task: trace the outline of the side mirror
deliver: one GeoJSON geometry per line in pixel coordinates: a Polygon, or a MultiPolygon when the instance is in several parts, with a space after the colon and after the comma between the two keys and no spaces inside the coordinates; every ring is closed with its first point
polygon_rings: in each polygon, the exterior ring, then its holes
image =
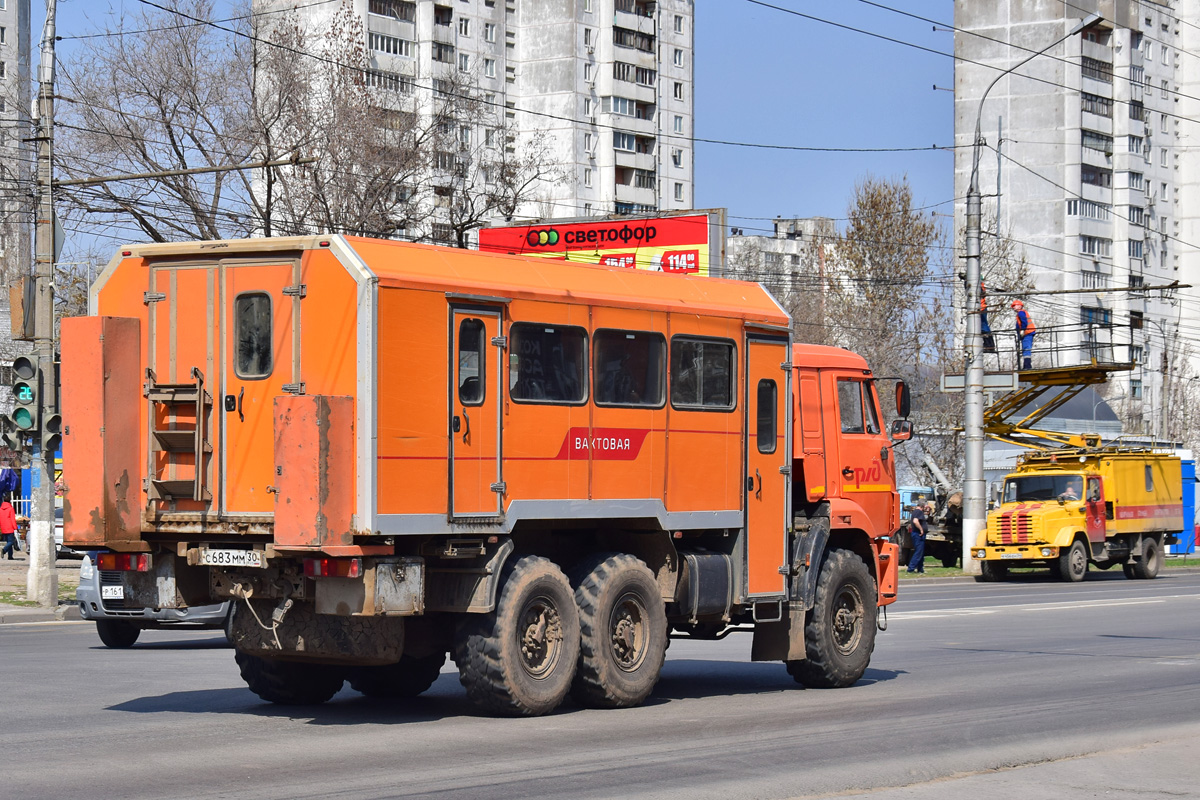
{"type": "Polygon", "coordinates": [[[910,420],[904,419],[892,420],[890,432],[890,438],[894,441],[906,441],[912,438],[914,431],[913,423],[910,420]]]}
{"type": "Polygon", "coordinates": [[[906,418],[910,415],[911,409],[911,393],[907,384],[903,381],[897,381],[895,393],[896,411],[900,417],[906,418]]]}

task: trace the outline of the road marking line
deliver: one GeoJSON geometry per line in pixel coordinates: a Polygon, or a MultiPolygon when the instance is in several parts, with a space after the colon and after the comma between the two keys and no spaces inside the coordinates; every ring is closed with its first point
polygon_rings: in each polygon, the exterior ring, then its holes
{"type": "Polygon", "coordinates": [[[1038,604],[1013,604],[982,607],[950,609],[939,609],[904,611],[890,611],[889,620],[895,618],[931,618],[991,614],[1003,611],[1024,611],[1033,612],[1090,608],[1114,607],[1130,605],[1161,604],[1171,599],[1200,599],[1197,595],[1172,595],[1149,598],[1101,600],[1082,602],[1065,602],[1038,604]]]}

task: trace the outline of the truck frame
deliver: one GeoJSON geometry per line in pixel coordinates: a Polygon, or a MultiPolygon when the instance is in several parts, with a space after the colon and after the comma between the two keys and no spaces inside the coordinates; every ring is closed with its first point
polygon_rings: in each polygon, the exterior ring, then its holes
{"type": "Polygon", "coordinates": [[[797,682],[814,687],[851,686],[867,669],[882,608],[896,597],[898,507],[892,446],[912,433],[906,419],[884,432],[873,377],[863,358],[836,348],[792,345],[789,317],[760,285],[573,264],[368,239],[332,236],[129,246],[113,258],[92,289],[90,316],[62,320],[65,540],[72,547],[100,550],[98,567],[121,573],[124,601],[169,609],[236,599],[231,631],[242,676],[258,696],[277,703],[319,704],[349,684],[370,696],[413,696],[430,687],[451,654],[469,698],[489,714],[536,715],[554,710],[568,694],[587,707],[625,707],[642,703],[657,681],[670,634],[708,638],[751,630],[753,659],[783,661],[797,682]]]}

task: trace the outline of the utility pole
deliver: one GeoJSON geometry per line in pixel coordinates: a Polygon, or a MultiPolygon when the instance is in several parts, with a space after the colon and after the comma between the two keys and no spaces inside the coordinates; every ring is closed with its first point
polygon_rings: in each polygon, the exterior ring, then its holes
{"type": "Polygon", "coordinates": [[[984,368],[982,354],[981,318],[979,312],[981,280],[981,195],[978,176],[981,153],[984,143],[981,131],[982,112],[988,94],[1001,79],[1023,65],[1100,20],[1100,14],[1091,14],[1058,39],[1000,73],[987,87],[980,99],[974,131],[972,168],[966,202],[966,343],[965,406],[964,422],[965,442],[965,466],[962,553],[963,571],[969,574],[978,574],[979,568],[973,557],[973,548],[986,525],[986,484],[983,473],[984,437],[983,419],[984,403],[984,368]]]}
{"type": "Polygon", "coordinates": [[[38,199],[35,230],[34,297],[34,352],[41,381],[40,402],[40,424],[34,427],[34,441],[41,448],[31,463],[33,508],[31,513],[29,537],[31,541],[30,563],[27,578],[27,596],[43,607],[57,607],[58,588],[54,531],[55,491],[53,450],[46,452],[43,428],[57,413],[57,390],[54,365],[54,262],[55,258],[53,180],[52,166],[54,110],[56,0],[47,0],[38,73],[37,185],[38,199]]]}

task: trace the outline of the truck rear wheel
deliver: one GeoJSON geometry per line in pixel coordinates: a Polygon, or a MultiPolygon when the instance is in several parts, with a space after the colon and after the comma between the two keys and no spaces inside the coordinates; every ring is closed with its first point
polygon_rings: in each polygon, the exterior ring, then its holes
{"type": "Polygon", "coordinates": [[[1075,539],[1070,547],[1060,553],[1057,560],[1057,570],[1052,570],[1059,579],[1065,582],[1079,582],[1085,579],[1088,569],[1088,556],[1086,547],[1081,539],[1075,539]]]}
{"type": "Polygon", "coordinates": [[[239,667],[240,673],[250,690],[264,700],[281,705],[316,705],[326,702],[340,690],[344,682],[343,674],[338,668],[327,665],[266,659],[235,651],[235,660],[239,667]]]}
{"type": "Polygon", "coordinates": [[[365,696],[383,698],[409,698],[418,696],[430,688],[437,679],[446,660],[446,653],[436,653],[419,658],[404,655],[398,663],[379,666],[359,667],[351,669],[347,677],[352,688],[365,696]]]}
{"type": "Polygon", "coordinates": [[[551,712],[561,703],[570,688],[579,656],[579,620],[574,595],[564,574],[553,562],[541,557],[527,556],[506,568],[495,610],[489,614],[473,615],[464,622],[457,633],[454,654],[468,698],[484,711],[506,716],[535,716],[551,712]]]}
{"type": "Polygon", "coordinates": [[[1162,550],[1157,540],[1153,538],[1145,538],[1143,542],[1141,559],[1132,565],[1133,578],[1142,579],[1152,579],[1157,577],[1163,561],[1162,550]]]}
{"type": "Polygon", "coordinates": [[[980,562],[981,573],[978,579],[983,582],[997,582],[1005,580],[1008,574],[1008,565],[993,561],[987,561],[985,560],[980,562]]]}
{"type": "Polygon", "coordinates": [[[597,708],[633,707],[643,702],[658,681],[668,641],[666,614],[657,582],[648,567],[638,558],[625,554],[602,556],[574,591],[579,613],[581,640],[579,663],[572,687],[572,695],[581,705],[597,708]]]}
{"type": "Polygon", "coordinates": [[[866,565],[858,555],[848,550],[834,549],[828,552],[818,578],[813,609],[808,614],[804,632],[807,658],[801,661],[786,661],[788,673],[798,682],[810,688],[840,688],[852,685],[862,677],[869,663],[875,640],[878,609],[876,587],[866,565]]]}
{"type": "Polygon", "coordinates": [[[100,619],[96,621],[98,635],[104,645],[110,648],[122,649],[131,647],[137,640],[140,634],[140,628],[130,622],[124,620],[100,619]]]}

